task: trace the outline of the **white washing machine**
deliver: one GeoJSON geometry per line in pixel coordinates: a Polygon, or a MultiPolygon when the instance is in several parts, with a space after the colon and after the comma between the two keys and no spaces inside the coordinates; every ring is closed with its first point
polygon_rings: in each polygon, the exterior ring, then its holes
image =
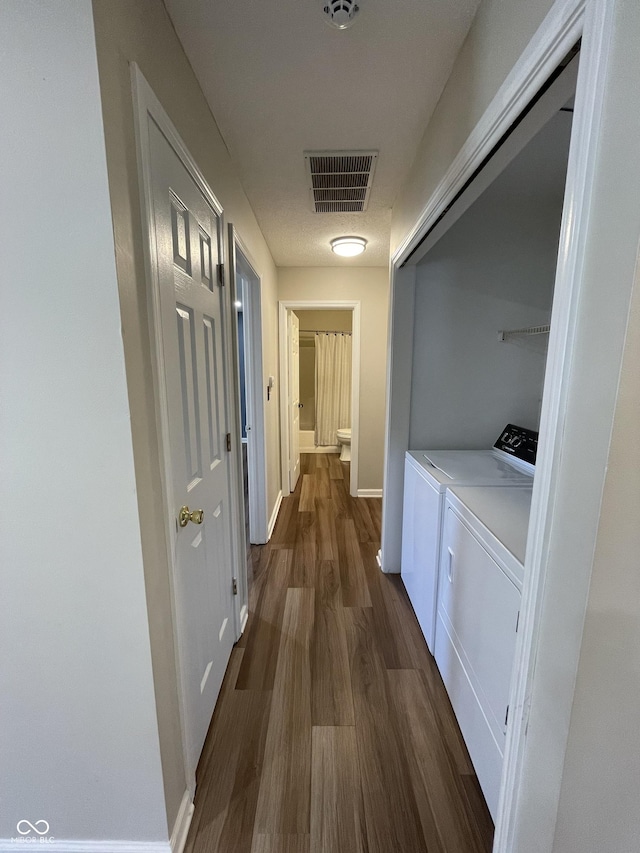
{"type": "Polygon", "coordinates": [[[405,459],[401,576],[429,649],[433,654],[435,647],[435,638],[438,572],[440,559],[442,523],[446,490],[454,486],[531,487],[533,481],[538,433],[509,424],[502,432],[493,449],[477,451],[443,450],[407,451],[405,459]]]}
{"type": "Polygon", "coordinates": [[[434,655],[492,817],[496,819],[500,790],[506,734],[509,721],[509,700],[520,611],[523,574],[532,492],[532,488],[455,487],[447,491],[444,511],[434,655]]]}

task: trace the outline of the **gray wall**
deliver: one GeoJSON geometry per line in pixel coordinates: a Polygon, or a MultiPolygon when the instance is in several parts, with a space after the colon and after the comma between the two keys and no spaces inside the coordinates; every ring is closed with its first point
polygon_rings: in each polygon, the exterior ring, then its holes
{"type": "Polygon", "coordinates": [[[417,268],[410,436],[411,448],[449,448],[470,449],[490,447],[507,421],[538,430],[548,340],[545,336],[498,341],[498,331],[548,323],[550,318],[571,122],[569,113],[560,113],[551,121],[433,248],[417,268]]]}
{"type": "Polygon", "coordinates": [[[88,840],[164,841],[168,838],[154,696],[132,444],[91,4],[86,0],[42,2],[7,0],[0,5],[1,114],[12,119],[0,138],[3,257],[0,378],[3,411],[1,500],[3,506],[0,563],[4,570],[2,589],[0,711],[0,838],[16,837],[18,820],[47,821],[58,844],[75,838],[79,851],[88,840]]]}

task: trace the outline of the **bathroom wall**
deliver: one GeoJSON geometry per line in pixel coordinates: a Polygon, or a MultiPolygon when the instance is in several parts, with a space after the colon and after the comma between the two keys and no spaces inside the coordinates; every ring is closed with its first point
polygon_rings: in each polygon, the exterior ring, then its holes
{"type": "Polygon", "coordinates": [[[300,339],[299,356],[300,400],[303,407],[300,413],[300,430],[305,431],[315,430],[315,341],[312,335],[301,335],[300,339]]]}
{"type": "Polygon", "coordinates": [[[352,312],[349,310],[303,310],[295,312],[300,320],[300,331],[351,331],[352,327],[352,312]]]}

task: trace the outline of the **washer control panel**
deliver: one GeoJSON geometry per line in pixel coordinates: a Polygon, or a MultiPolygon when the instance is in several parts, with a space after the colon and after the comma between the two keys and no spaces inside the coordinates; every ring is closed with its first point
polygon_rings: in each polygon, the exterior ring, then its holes
{"type": "Polygon", "coordinates": [[[528,429],[511,424],[507,424],[494,446],[496,448],[528,463],[535,465],[536,461],[538,438],[538,433],[528,429]]]}

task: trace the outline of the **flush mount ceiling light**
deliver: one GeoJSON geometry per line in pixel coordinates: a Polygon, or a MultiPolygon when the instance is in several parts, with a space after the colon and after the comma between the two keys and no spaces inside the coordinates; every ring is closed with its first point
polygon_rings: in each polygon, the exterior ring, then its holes
{"type": "Polygon", "coordinates": [[[321,0],[322,9],[326,21],[331,25],[341,30],[343,30],[351,26],[359,10],[358,4],[352,0],[321,0]]]}
{"type": "Polygon", "coordinates": [[[367,241],[363,238],[355,236],[348,236],[333,239],[330,244],[334,253],[344,257],[351,257],[359,255],[365,251],[367,241]]]}

